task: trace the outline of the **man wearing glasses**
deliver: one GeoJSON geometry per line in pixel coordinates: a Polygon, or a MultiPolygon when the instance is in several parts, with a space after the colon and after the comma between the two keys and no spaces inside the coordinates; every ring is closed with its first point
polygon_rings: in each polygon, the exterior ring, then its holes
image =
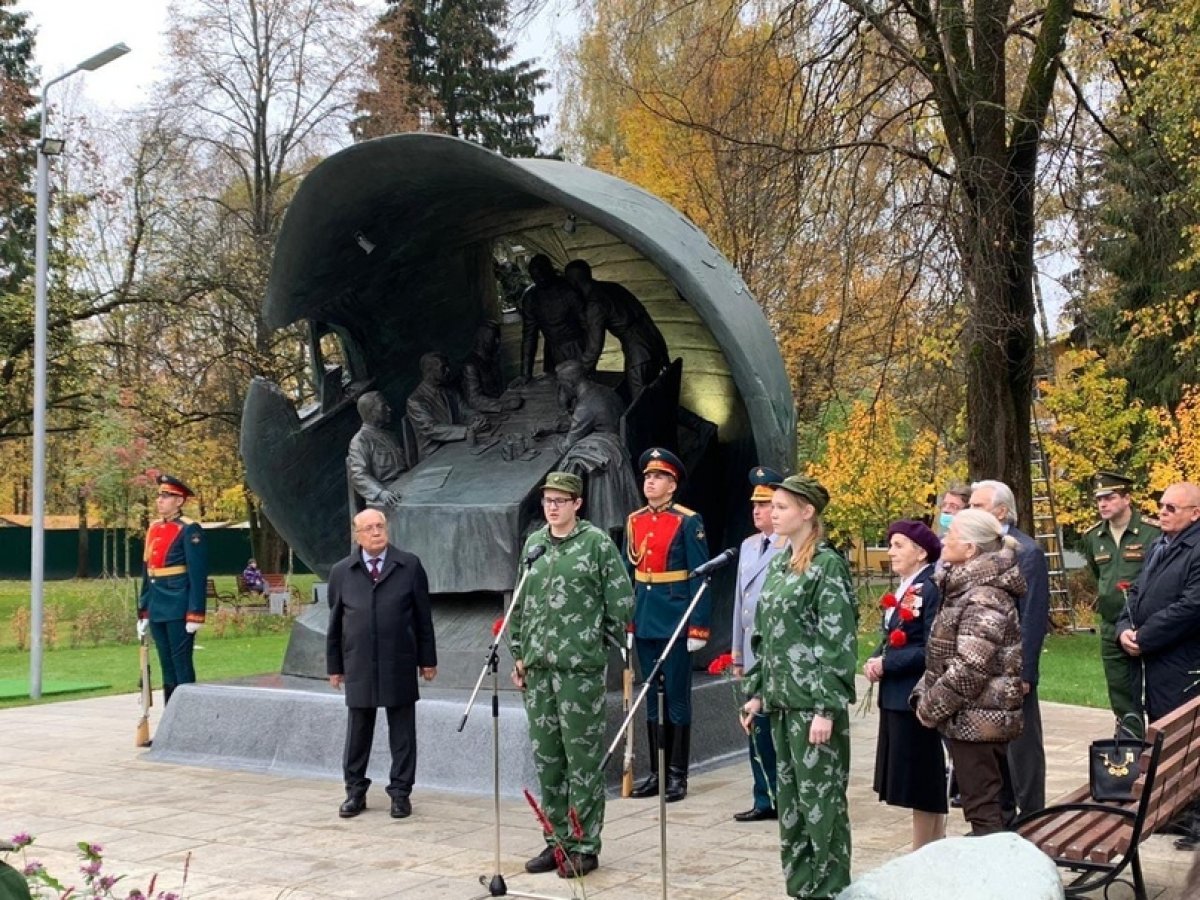
{"type": "Polygon", "coordinates": [[[165,705],[178,685],[194,683],[196,679],[193,658],[195,634],[205,622],[208,564],[202,529],[199,524],[181,515],[182,506],[194,494],[184,482],[170,475],[160,474],[157,478],[156,510],[160,518],[151,524],[145,538],[143,581],[139,598],[137,631],[139,639],[143,638],[148,628],[155,644],[161,668],[165,705]]]}
{"type": "Polygon", "coordinates": [[[418,696],[418,674],[428,682],[436,676],[437,656],[426,573],[417,557],[389,544],[385,516],[380,510],[368,508],[354,516],[354,538],[359,548],[333,566],[328,581],[328,599],[331,609],[327,633],[327,670],[331,686],[344,691],[348,715],[343,768],[346,798],[338,810],[341,818],[354,818],[366,809],[366,793],[372,781],[366,777],[378,707],[386,708],[391,765],[388,789],[392,818],[406,818],[412,814],[411,795],[417,762],[415,706],[418,696]]]}
{"type": "MultiPolygon", "coordinates": [[[[1159,525],[1163,535],[1150,546],[1144,565],[1134,585],[1128,590],[1128,602],[1115,627],[1121,649],[1143,665],[1146,716],[1152,723],[1196,696],[1197,672],[1200,668],[1200,485],[1184,482],[1171,485],[1164,491],[1159,506],[1159,525]]],[[[1179,816],[1184,834],[1174,845],[1181,850],[1196,850],[1200,843],[1200,810],[1195,804],[1179,816]]]]}
{"type": "Polygon", "coordinates": [[[533,874],[555,870],[564,878],[581,877],[598,867],[605,803],[603,772],[600,767],[604,748],[607,644],[621,647],[632,608],[632,586],[617,547],[605,532],[578,516],[582,503],[582,478],[567,472],[550,472],[542,487],[542,508],[547,523],[528,538],[521,553],[524,560],[539,547],[544,548],[533,564],[510,622],[511,651],[514,659],[513,683],[523,690],[543,809],[554,830],[541,853],[527,862],[525,869],[533,874]]]}
{"type": "Polygon", "coordinates": [[[1116,624],[1118,642],[1126,654],[1142,661],[1144,668],[1146,709],[1149,721],[1156,721],[1196,695],[1197,671],[1200,667],[1200,489],[1196,484],[1184,482],[1170,485],[1164,492],[1159,507],[1159,524],[1163,535],[1150,547],[1140,574],[1128,593],[1128,604],[1116,624]]]}

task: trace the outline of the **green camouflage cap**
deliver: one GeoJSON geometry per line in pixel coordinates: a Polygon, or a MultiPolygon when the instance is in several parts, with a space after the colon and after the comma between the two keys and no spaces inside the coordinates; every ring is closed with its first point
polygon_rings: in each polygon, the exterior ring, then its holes
{"type": "Polygon", "coordinates": [[[785,490],[803,499],[815,507],[818,513],[822,512],[828,503],[830,498],[828,491],[815,479],[806,475],[796,474],[788,477],[779,482],[772,483],[771,487],[785,490]]]}
{"type": "Polygon", "coordinates": [[[582,496],[583,486],[582,480],[578,475],[570,473],[555,471],[548,474],[541,489],[562,491],[576,497],[582,496]]]}

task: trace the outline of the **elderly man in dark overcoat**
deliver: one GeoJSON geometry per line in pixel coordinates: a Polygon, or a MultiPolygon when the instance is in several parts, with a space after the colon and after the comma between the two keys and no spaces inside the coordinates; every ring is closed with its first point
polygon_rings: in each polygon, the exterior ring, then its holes
{"type": "Polygon", "coordinates": [[[327,635],[327,669],[331,685],[344,690],[348,716],[343,769],[347,797],[338,811],[342,818],[354,817],[366,809],[366,794],[371,780],[366,776],[378,707],[386,709],[391,757],[388,793],[391,799],[391,817],[404,818],[412,814],[411,795],[417,760],[415,704],[418,699],[418,672],[427,682],[435,677],[437,661],[427,577],[419,558],[389,544],[385,516],[377,509],[367,509],[354,517],[354,536],[359,548],[332,568],[327,589],[331,610],[327,635]]]}

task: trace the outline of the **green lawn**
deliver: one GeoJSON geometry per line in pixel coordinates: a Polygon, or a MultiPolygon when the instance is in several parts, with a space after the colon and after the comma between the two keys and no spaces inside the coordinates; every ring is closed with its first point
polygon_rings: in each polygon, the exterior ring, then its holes
{"type": "MultiPolygon", "coordinates": [[[[130,644],[46,651],[43,657],[43,678],[67,681],[103,681],[110,685],[109,689],[78,694],[61,694],[43,698],[42,703],[121,693],[132,693],[138,690],[139,658],[137,646],[130,644]]],[[[279,672],[289,635],[281,633],[214,638],[202,630],[199,634],[194,658],[199,681],[218,681],[234,677],[279,672]]],[[[0,679],[13,678],[28,679],[30,654],[9,648],[0,651],[0,679]]],[[[27,705],[31,702],[26,697],[0,701],[0,708],[27,705]]],[[[152,675],[154,687],[160,687],[157,659],[152,652],[152,675]]]]}
{"type": "MultiPolygon", "coordinates": [[[[67,681],[102,681],[112,685],[108,690],[84,695],[64,694],[46,698],[44,702],[110,693],[134,692],[137,688],[138,653],[134,641],[133,588],[128,582],[98,579],[47,582],[45,589],[46,608],[54,608],[58,618],[56,642],[44,654],[43,678],[67,681]],[[99,646],[91,646],[93,631],[79,629],[76,621],[92,623],[105,634],[99,646]]],[[[210,625],[200,633],[195,663],[201,681],[278,672],[291,628],[288,618],[253,615],[235,619],[222,612],[220,620],[210,614],[210,625]]],[[[1103,708],[1108,702],[1100,660],[1097,634],[1049,635],[1041,661],[1040,697],[1044,700],[1103,708]]],[[[0,678],[28,678],[28,650],[17,650],[12,624],[18,609],[28,610],[29,582],[0,580],[0,678]]],[[[861,591],[863,615],[859,649],[863,661],[878,644],[878,591],[873,587],[861,591]]],[[[293,577],[293,583],[307,599],[316,576],[306,575],[293,577]]],[[[234,591],[234,576],[217,576],[218,591],[234,591]]],[[[0,701],[0,708],[28,703],[27,699],[0,701]]],[[[157,661],[153,665],[157,685],[157,661]]]]}

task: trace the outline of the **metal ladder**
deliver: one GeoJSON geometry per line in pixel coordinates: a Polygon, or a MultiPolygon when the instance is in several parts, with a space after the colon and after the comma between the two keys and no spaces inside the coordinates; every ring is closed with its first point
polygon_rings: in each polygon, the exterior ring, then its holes
{"type": "Polygon", "coordinates": [[[1035,374],[1033,403],[1031,409],[1031,452],[1034,534],[1045,554],[1049,577],[1049,610],[1052,621],[1065,619],[1070,631],[1094,631],[1092,627],[1081,627],[1078,623],[1075,609],[1070,601],[1063,552],[1064,544],[1061,526],[1058,522],[1052,488],[1050,465],[1044,449],[1039,411],[1041,396],[1039,385],[1042,376],[1035,374]]]}

